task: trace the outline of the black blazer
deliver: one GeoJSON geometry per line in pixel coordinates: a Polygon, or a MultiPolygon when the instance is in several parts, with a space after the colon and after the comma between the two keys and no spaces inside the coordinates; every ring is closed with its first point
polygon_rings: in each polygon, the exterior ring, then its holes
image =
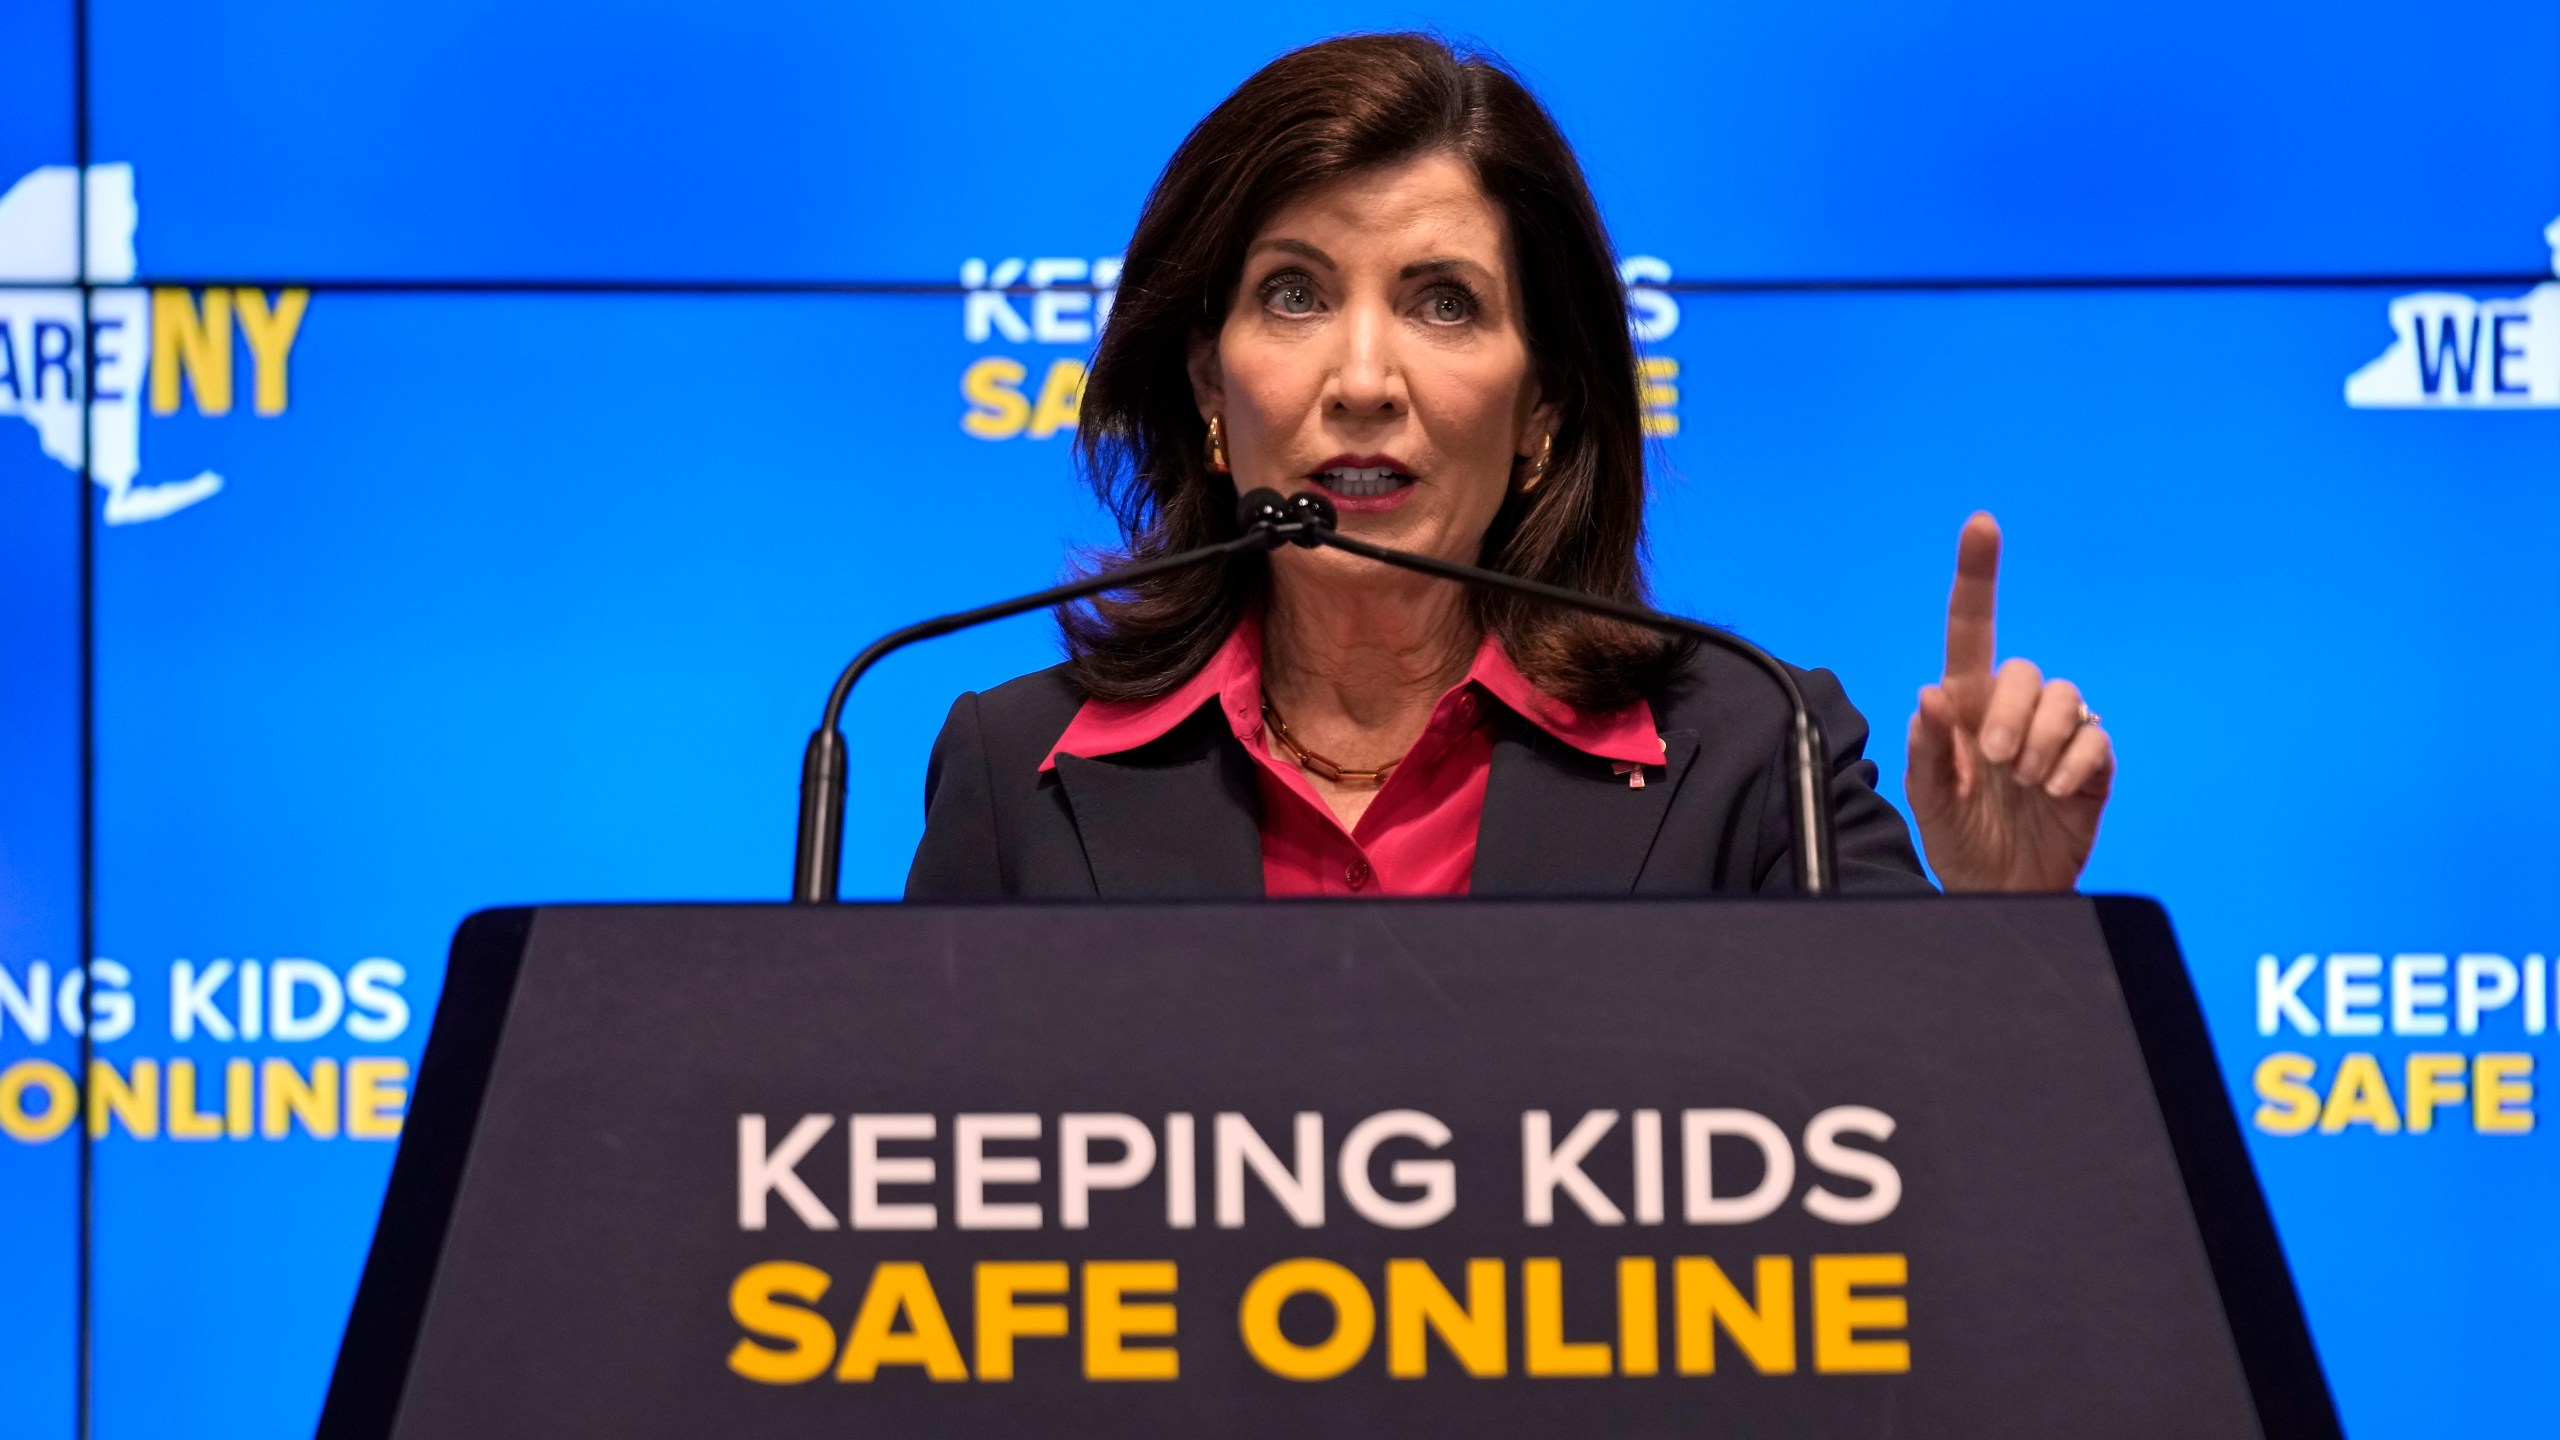
{"type": "MultiPolygon", "coordinates": [[[[1053,771],[1038,768],[1082,704],[1060,666],[958,698],[932,751],[926,782],[926,827],[907,880],[908,899],[1259,897],[1264,893],[1254,763],[1213,703],[1149,746],[1101,759],[1060,756],[1053,771]]],[[[1495,703],[1493,756],[1470,892],[1475,895],[1602,895],[1793,891],[1783,760],[1790,713],[1773,684],[1744,660],[1704,647],[1651,704],[1669,753],[1642,788],[1495,703]]],[[[1795,672],[1833,750],[1832,793],[1844,892],[1929,890],[1902,817],[1873,788],[1878,768],[1862,756],[1869,728],[1829,671],[1795,672]]]]}

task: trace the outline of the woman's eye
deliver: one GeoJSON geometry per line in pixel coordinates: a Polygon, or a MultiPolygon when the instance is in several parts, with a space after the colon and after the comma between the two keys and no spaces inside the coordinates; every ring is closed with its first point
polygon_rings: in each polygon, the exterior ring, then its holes
{"type": "Polygon", "coordinates": [[[1473,307],[1469,297],[1453,291],[1441,291],[1433,295],[1426,301],[1425,314],[1433,323],[1450,324],[1462,323],[1472,317],[1473,307]]]}
{"type": "Polygon", "coordinates": [[[1312,312],[1315,303],[1311,288],[1302,283],[1284,282],[1271,287],[1267,292],[1266,305],[1277,313],[1288,315],[1304,315],[1312,312]]]}

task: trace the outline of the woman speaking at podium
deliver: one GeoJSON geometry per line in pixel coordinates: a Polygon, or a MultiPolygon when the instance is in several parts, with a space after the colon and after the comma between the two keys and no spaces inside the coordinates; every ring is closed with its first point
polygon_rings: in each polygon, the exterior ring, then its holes
{"type": "MultiPolygon", "coordinates": [[[[1174,573],[1063,615],[1067,662],[957,701],[934,748],[909,898],[1693,893],[1792,889],[1783,750],[1791,712],[1773,683],[1738,657],[1621,624],[1393,569],[1338,550],[1289,548],[1241,562],[1174,573]]],[[[1142,211],[1083,400],[1078,453],[1122,527],[1126,559],[1165,554],[1233,536],[1241,490],[1323,491],[1356,537],[1616,598],[1641,601],[1645,478],[1636,361],[1611,245],[1576,159],[1552,119],[1510,72],[1424,36],[1384,35],[1327,40],[1272,61],[1205,117],[1172,157],[1142,211]]],[[[2086,862],[2114,771],[2111,743],[2074,688],[2018,658],[1992,668],[1997,525],[1977,515],[1962,530],[1942,679],[1923,690],[1910,726],[1907,790],[1931,865],[1949,889],[2066,889],[2086,862]]],[[[1903,819],[1874,791],[1866,722],[1826,670],[1796,675],[1829,739],[1842,890],[1926,889],[1903,819]]]]}

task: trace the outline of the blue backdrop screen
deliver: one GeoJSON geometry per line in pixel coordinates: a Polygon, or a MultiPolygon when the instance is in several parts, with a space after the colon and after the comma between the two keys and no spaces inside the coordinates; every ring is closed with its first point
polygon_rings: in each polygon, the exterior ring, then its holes
{"type": "MultiPolygon", "coordinates": [[[[2532,1433],[2560,1397],[2552,1117],[2560,668],[2560,268],[2560,7],[2304,5],[1677,7],[1606,22],[1545,6],[1331,6],[1253,21],[1182,7],[883,16],[837,6],[170,7],[7,1],[0,125],[0,1216],[0,1381],[11,1433],[68,1438],[77,1419],[84,1152],[91,1416],[101,1437],[299,1435],[315,1419],[457,920],[492,903],[781,896],[801,743],[832,671],[859,641],[917,616],[1036,586],[1106,530],[1067,457],[1083,360],[1144,187],[1191,123],[1264,58],[1338,30],[1426,25],[1498,48],[1541,90],[1583,152],[1627,264],[1655,441],[1652,552],[1660,598],[1844,677],[1896,800],[1912,692],[1936,675],[1955,529],[1977,507],[2006,526],[2001,644],[2085,685],[2119,737],[2126,765],[2087,884],[2161,895],[2175,916],[2350,1431],[2363,1438],[2532,1433]],[[86,155],[72,42],[88,32],[86,155]]],[[[1028,619],[897,657],[855,699],[847,890],[894,895],[919,828],[923,755],[951,697],[1054,660],[1048,625],[1028,619]]]]}

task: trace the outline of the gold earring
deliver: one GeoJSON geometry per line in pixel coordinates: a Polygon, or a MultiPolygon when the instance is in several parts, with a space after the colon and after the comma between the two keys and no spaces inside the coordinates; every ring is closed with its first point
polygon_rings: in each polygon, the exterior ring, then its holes
{"type": "Polygon", "coordinates": [[[1547,476],[1552,463],[1553,435],[1551,431],[1542,437],[1541,447],[1536,457],[1529,464],[1521,488],[1523,494],[1534,492],[1547,476]]]}
{"type": "Polygon", "coordinates": [[[1206,457],[1210,470],[1219,473],[1228,473],[1229,469],[1221,417],[1212,415],[1208,422],[1206,445],[1206,457]]]}

